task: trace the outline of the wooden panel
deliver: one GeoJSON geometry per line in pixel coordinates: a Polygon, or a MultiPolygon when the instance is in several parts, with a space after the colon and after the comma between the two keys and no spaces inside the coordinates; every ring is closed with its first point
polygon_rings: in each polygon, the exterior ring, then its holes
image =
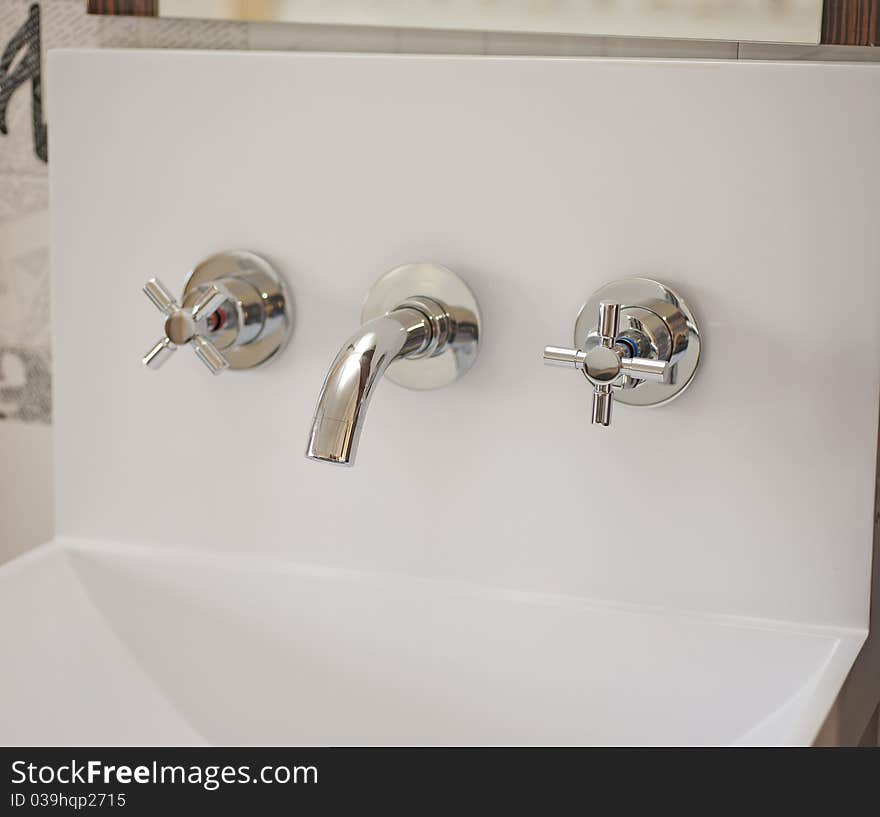
{"type": "Polygon", "coordinates": [[[880,44],[880,0],[825,0],[824,6],[821,43],[828,44],[875,46],[880,44]]]}
{"type": "Polygon", "coordinates": [[[158,0],[87,0],[87,12],[95,14],[111,14],[141,16],[158,16],[158,0]]]}
{"type": "Polygon", "coordinates": [[[865,730],[859,745],[861,747],[865,747],[872,748],[880,746],[880,706],[875,711],[865,730]]]}

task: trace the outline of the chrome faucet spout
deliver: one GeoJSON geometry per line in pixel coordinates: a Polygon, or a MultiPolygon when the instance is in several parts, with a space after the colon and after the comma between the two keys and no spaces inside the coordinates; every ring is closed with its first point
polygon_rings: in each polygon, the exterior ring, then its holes
{"type": "Polygon", "coordinates": [[[362,325],[359,331],[348,340],[337,355],[331,366],[322,388],[312,426],[306,456],[314,460],[349,466],[353,464],[364,419],[375,386],[391,363],[398,358],[419,355],[431,346],[433,338],[432,323],[428,316],[418,309],[405,305],[362,325]]]}
{"type": "Polygon", "coordinates": [[[344,345],[334,359],[321,390],[310,433],[306,455],[311,460],[353,466],[370,399],[378,381],[386,374],[396,384],[410,389],[431,390],[450,384],[472,367],[477,355],[480,338],[480,314],[476,299],[462,280],[448,269],[428,262],[400,266],[383,275],[368,292],[361,315],[362,327],[344,345]]]}

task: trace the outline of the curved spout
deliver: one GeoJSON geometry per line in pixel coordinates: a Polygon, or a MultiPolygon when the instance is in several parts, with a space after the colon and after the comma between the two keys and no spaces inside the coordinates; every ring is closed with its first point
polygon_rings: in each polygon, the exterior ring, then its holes
{"type": "Polygon", "coordinates": [[[356,454],[360,434],[374,386],[394,359],[423,352],[432,340],[431,322],[425,314],[415,308],[403,307],[366,323],[345,344],[337,355],[327,375],[319,397],[306,454],[310,459],[344,465],[352,465],[356,454]]]}

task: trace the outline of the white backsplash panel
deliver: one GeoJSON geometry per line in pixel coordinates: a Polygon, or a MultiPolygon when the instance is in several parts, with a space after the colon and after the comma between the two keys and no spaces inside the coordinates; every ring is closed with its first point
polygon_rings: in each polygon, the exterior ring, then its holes
{"type": "Polygon", "coordinates": [[[54,52],[50,58],[54,118],[50,129],[58,533],[67,536],[364,569],[672,609],[857,628],[866,627],[878,403],[879,206],[880,70],[876,67],[589,60],[130,52],[54,52]],[[469,281],[484,311],[484,341],[477,365],[454,386],[420,393],[382,382],[370,407],[355,468],[346,470],[306,461],[303,450],[323,377],[340,345],[358,327],[361,301],[375,279],[396,265],[421,259],[447,265],[469,281]],[[691,389],[671,405],[645,410],[618,406],[610,429],[589,426],[589,389],[580,379],[542,366],[543,345],[569,342],[576,311],[601,283],[627,276],[652,276],[677,288],[694,308],[704,334],[704,358],[691,389]],[[192,355],[180,354],[157,374],[139,362],[161,330],[161,320],[140,289],[155,274],[178,293],[187,269],[212,252],[237,246],[266,255],[285,275],[296,300],[296,334],[283,355],[262,369],[212,378],[192,355]]]}

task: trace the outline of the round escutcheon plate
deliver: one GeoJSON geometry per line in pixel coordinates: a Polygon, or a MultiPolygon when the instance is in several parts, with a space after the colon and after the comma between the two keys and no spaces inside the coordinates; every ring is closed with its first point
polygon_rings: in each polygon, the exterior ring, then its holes
{"type": "Polygon", "coordinates": [[[657,326],[669,332],[668,343],[657,343],[658,359],[670,361],[673,365],[670,383],[657,383],[642,381],[633,387],[614,387],[614,401],[637,406],[654,406],[668,402],[683,392],[692,381],[700,360],[701,338],[696,318],[685,300],[673,289],[655,280],[644,278],[630,278],[609,283],[597,290],[579,311],[574,328],[574,343],[577,348],[587,350],[598,342],[596,328],[600,301],[615,301],[621,305],[620,331],[657,326]]]}
{"type": "Polygon", "coordinates": [[[380,278],[373,286],[366,297],[361,316],[362,323],[385,315],[411,298],[421,296],[430,298],[444,306],[450,318],[451,331],[450,340],[440,352],[430,357],[396,360],[387,368],[385,376],[397,384],[408,388],[422,390],[438,388],[452,383],[471,368],[478,354],[481,330],[480,310],[475,296],[460,277],[445,267],[430,263],[412,263],[395,268],[380,278]]]}
{"type": "Polygon", "coordinates": [[[232,369],[248,369],[266,362],[282,349],[289,339],[293,328],[293,302],[288,289],[281,275],[263,258],[252,252],[241,250],[232,250],[216,254],[199,263],[189,274],[184,283],[183,298],[203,285],[226,278],[241,278],[254,288],[254,300],[264,308],[265,324],[259,336],[251,342],[240,346],[224,349],[223,353],[232,369]]]}

